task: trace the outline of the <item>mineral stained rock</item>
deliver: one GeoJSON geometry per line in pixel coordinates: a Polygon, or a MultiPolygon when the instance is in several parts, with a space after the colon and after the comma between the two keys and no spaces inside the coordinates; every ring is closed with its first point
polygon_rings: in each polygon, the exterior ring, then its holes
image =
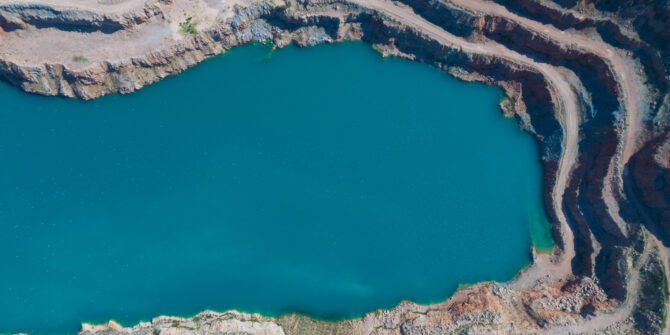
{"type": "Polygon", "coordinates": [[[541,152],[544,175],[544,205],[550,217],[556,246],[550,255],[533,253],[533,263],[507,283],[480,283],[460,291],[443,303],[426,305],[404,302],[389,310],[376,310],[356,319],[326,322],[295,314],[273,317],[229,311],[221,313],[206,311],[190,318],[159,317],[126,329],[113,321],[100,325],[82,325],[81,334],[381,334],[657,334],[667,330],[668,295],[667,280],[670,215],[670,1],[664,0],[183,0],[0,0],[0,78],[32,93],[90,99],[109,93],[129,93],[241,44],[256,40],[280,48],[291,43],[303,46],[357,39],[374,45],[384,56],[393,55],[431,64],[462,80],[480,81],[501,87],[506,95],[500,107],[536,139],[541,152]]]}

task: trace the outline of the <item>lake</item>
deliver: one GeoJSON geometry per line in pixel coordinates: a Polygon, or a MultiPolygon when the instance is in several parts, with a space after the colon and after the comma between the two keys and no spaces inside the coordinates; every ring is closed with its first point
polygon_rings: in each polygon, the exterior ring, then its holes
{"type": "Polygon", "coordinates": [[[191,316],[205,309],[232,309],[276,315],[294,311],[325,319],[355,317],[377,308],[390,308],[404,298],[424,303],[444,301],[460,284],[488,280],[507,281],[528,263],[531,243],[546,249],[552,245],[541,200],[541,167],[533,137],[519,130],[514,119],[503,117],[498,105],[502,90],[481,84],[458,81],[427,65],[396,58],[384,59],[364,43],[345,43],[307,48],[290,47],[270,53],[268,46],[245,45],[130,95],[112,95],[89,101],[31,95],[0,82],[0,265],[0,332],[29,332],[35,334],[77,333],[80,322],[103,322],[113,318],[126,327],[161,314],[191,316]]]}

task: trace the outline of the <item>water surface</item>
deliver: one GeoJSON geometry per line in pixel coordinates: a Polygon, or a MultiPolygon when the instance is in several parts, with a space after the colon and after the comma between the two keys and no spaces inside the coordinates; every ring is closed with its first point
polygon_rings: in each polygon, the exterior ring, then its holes
{"type": "Polygon", "coordinates": [[[407,299],[425,303],[443,300],[461,283],[493,279],[505,281],[528,263],[532,230],[537,244],[547,244],[546,221],[541,205],[541,174],[536,147],[530,136],[517,129],[514,120],[503,118],[497,106],[501,90],[479,84],[459,82],[426,65],[399,59],[383,59],[360,42],[303,49],[289,47],[268,57],[266,47],[245,46],[127,96],[109,96],[89,102],[27,95],[5,84],[0,85],[0,284],[0,332],[75,333],[80,321],[101,322],[112,318],[127,326],[160,314],[189,316],[207,308],[218,310],[233,308],[275,315],[297,310],[321,318],[351,317],[407,299]]]}

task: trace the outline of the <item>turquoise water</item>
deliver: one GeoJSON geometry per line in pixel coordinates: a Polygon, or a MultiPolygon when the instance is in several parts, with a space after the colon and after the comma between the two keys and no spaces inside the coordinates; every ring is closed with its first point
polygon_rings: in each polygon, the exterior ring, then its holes
{"type": "Polygon", "coordinates": [[[323,318],[351,317],[407,299],[427,303],[446,299],[460,283],[509,279],[527,263],[532,230],[538,243],[547,243],[545,216],[541,206],[541,174],[536,147],[530,136],[517,129],[514,120],[504,118],[497,106],[500,89],[457,81],[426,65],[399,59],[383,59],[363,43],[349,43],[304,49],[290,47],[273,53],[269,60],[267,47],[244,46],[131,95],[106,97],[89,102],[29,95],[0,82],[0,265],[0,332],[75,333],[80,321],[101,322],[112,318],[127,326],[160,314],[189,316],[208,308],[217,310],[236,309],[272,314],[297,311],[323,318]]]}

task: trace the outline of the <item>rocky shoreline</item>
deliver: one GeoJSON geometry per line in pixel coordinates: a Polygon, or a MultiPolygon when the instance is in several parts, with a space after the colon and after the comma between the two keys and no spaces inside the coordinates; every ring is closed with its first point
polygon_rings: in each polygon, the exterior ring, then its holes
{"type": "Polygon", "coordinates": [[[568,333],[606,333],[659,334],[666,326],[668,296],[667,281],[667,248],[670,237],[670,43],[670,21],[656,17],[670,17],[670,4],[614,6],[617,1],[445,0],[277,0],[201,1],[157,0],[99,1],[97,5],[71,0],[67,3],[34,2],[23,3],[0,0],[0,77],[28,92],[91,99],[110,93],[129,93],[251,40],[281,48],[291,43],[303,46],[362,39],[384,54],[425,62],[463,80],[479,81],[501,87],[507,97],[500,103],[504,113],[515,116],[520,127],[532,134],[538,143],[544,174],[544,204],[552,223],[552,232],[556,245],[551,255],[534,255],[533,263],[508,283],[481,283],[460,291],[443,303],[424,306],[405,301],[393,309],[370,312],[361,318],[335,322],[318,321],[298,314],[274,318],[235,312],[204,312],[191,318],[162,317],[126,329],[113,322],[99,326],[83,325],[80,334],[125,333],[139,334],[232,333],[259,334],[299,334],[568,333]]]}

